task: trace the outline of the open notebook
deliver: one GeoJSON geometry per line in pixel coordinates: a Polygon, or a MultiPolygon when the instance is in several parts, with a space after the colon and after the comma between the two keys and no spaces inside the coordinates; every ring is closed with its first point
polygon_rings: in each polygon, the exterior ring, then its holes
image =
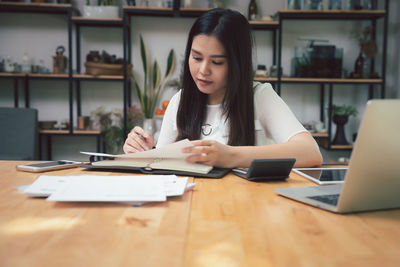
{"type": "Polygon", "coordinates": [[[185,139],[162,147],[142,152],[127,154],[114,155],[101,153],[80,152],[91,156],[90,163],[82,166],[90,169],[117,170],[134,171],[138,171],[142,173],[161,174],[171,174],[191,176],[210,178],[220,178],[230,171],[230,169],[218,168],[202,164],[193,163],[189,163],[184,160],[189,155],[181,152],[183,148],[193,146],[191,142],[187,139],[185,139]],[[101,157],[105,157],[110,159],[104,160],[96,161],[94,156],[101,157]]]}

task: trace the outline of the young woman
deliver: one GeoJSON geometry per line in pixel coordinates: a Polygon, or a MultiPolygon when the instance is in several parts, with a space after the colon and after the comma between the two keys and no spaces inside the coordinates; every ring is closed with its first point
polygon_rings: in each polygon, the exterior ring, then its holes
{"type": "MultiPolygon", "coordinates": [[[[213,9],[198,18],[192,27],[187,42],[181,90],[173,96],[167,109],[163,120],[157,147],[188,138],[195,146],[184,149],[184,153],[196,153],[187,157],[187,161],[222,167],[248,167],[253,159],[280,158],[296,158],[296,167],[316,166],[323,162],[318,146],[312,136],[299,122],[287,106],[275,92],[270,84],[253,83],[252,54],[252,41],[250,27],[245,17],[235,10],[213,9]],[[275,143],[267,145],[260,142],[263,136],[275,143]]],[[[124,145],[124,152],[132,153],[151,149],[154,145],[154,140],[151,134],[136,126],[128,136],[124,145]]]]}

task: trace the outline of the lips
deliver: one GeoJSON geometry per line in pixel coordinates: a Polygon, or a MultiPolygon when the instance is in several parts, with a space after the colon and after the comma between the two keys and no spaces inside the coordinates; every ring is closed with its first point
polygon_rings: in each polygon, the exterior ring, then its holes
{"type": "Polygon", "coordinates": [[[207,86],[211,84],[213,82],[211,81],[201,79],[197,79],[198,83],[202,86],[207,86]]]}

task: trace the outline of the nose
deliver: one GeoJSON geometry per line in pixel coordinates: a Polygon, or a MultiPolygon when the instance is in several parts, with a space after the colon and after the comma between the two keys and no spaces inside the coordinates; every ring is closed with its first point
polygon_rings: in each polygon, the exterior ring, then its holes
{"type": "Polygon", "coordinates": [[[201,63],[199,71],[202,75],[206,75],[205,76],[210,74],[211,72],[211,71],[210,67],[209,62],[208,62],[205,60],[202,62],[201,63]]]}

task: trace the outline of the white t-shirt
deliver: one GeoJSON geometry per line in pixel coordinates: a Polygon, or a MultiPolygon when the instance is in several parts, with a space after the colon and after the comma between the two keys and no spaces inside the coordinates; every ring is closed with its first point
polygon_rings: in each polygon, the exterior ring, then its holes
{"type": "MultiPolygon", "coordinates": [[[[256,135],[255,145],[264,145],[274,143],[282,143],[287,141],[293,136],[298,133],[307,131],[280,97],[278,96],[269,83],[264,83],[254,82],[255,127],[256,135]]],[[[229,134],[229,122],[222,115],[221,103],[217,105],[207,105],[207,116],[202,128],[200,139],[205,140],[215,140],[224,144],[228,144],[229,134]]],[[[176,119],[181,93],[181,90],[172,97],[166,110],[162,124],[157,144],[157,148],[169,144],[175,142],[178,135],[176,119]]]]}

